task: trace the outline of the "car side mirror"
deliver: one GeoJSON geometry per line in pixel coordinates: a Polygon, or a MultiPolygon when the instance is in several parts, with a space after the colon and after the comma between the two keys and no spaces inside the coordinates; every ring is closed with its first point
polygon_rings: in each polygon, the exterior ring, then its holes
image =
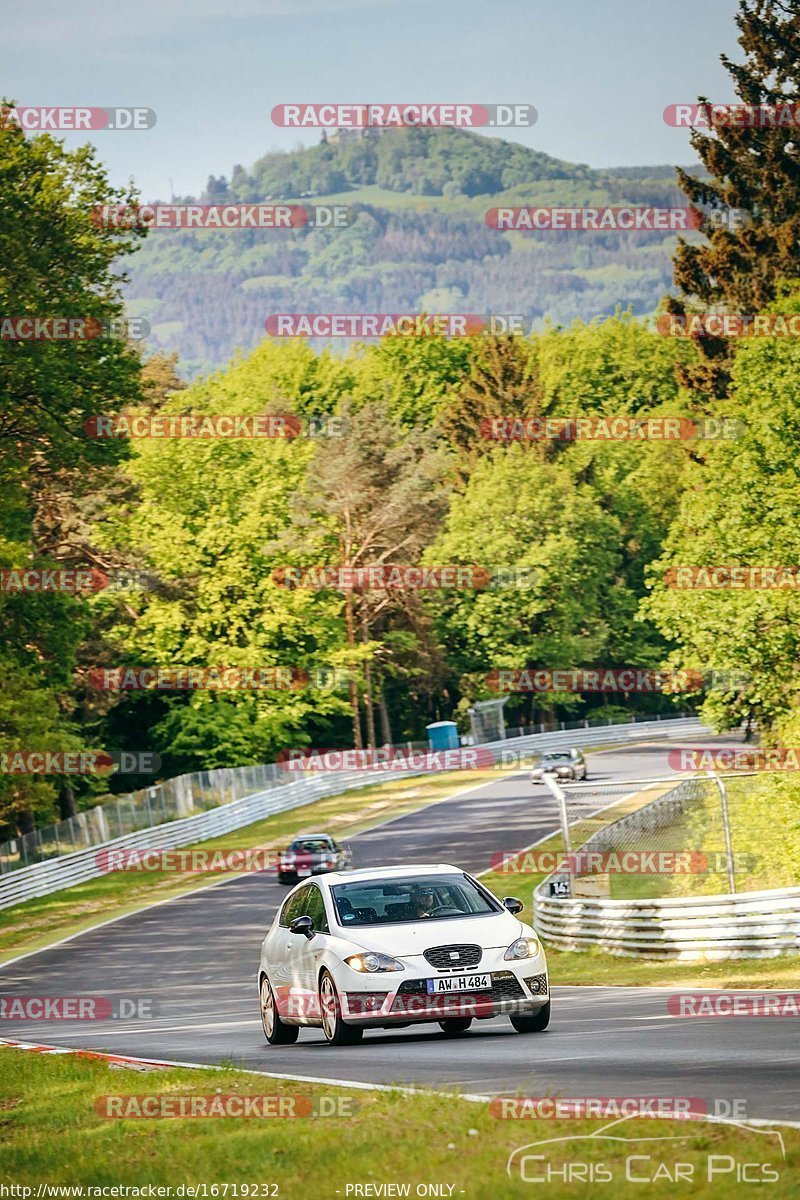
{"type": "MultiPolygon", "coordinates": [[[[524,907],[523,903],[520,899],[509,896],[503,898],[502,902],[504,907],[512,914],[517,914],[522,911],[524,907]]],[[[302,918],[298,918],[298,920],[302,920],[302,918]]]]}
{"type": "Polygon", "coordinates": [[[290,926],[290,931],[294,934],[302,935],[311,940],[315,936],[315,932],[313,928],[313,922],[310,916],[302,915],[291,921],[290,926]]]}

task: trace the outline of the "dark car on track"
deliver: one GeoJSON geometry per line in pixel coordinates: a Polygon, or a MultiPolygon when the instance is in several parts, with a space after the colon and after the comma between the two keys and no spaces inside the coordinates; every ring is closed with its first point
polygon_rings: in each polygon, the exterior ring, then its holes
{"type": "Polygon", "coordinates": [[[326,833],[310,833],[301,835],[294,839],[288,848],[280,853],[278,859],[278,882],[285,884],[293,884],[303,878],[332,871],[345,871],[353,868],[353,855],[349,847],[338,844],[332,836],[326,833]]]}
{"type": "Polygon", "coordinates": [[[585,758],[579,749],[573,748],[542,754],[538,763],[532,770],[530,778],[533,783],[543,783],[545,774],[550,774],[560,781],[582,781],[588,778],[585,758]]]}

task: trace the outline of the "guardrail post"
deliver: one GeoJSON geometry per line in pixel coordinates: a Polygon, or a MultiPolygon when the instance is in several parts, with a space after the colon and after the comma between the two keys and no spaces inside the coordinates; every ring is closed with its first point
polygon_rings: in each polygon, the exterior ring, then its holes
{"type": "Polygon", "coordinates": [[[727,790],[723,780],[714,770],[709,769],[705,772],[716,784],[720,793],[722,816],[726,849],[727,867],[729,889],[732,894],[736,893],[735,874],[727,797],[727,790]]]}
{"type": "Polygon", "coordinates": [[[559,806],[559,815],[566,862],[566,872],[568,876],[570,897],[573,893],[572,882],[572,858],[566,797],[566,793],[553,778],[545,773],[544,778],[545,784],[557,801],[559,806]]]}

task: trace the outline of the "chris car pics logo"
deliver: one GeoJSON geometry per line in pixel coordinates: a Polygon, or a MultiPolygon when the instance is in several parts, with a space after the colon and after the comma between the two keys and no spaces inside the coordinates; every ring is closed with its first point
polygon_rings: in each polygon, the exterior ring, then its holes
{"type": "Polygon", "coordinates": [[[692,1122],[693,1129],[673,1135],[636,1135],[629,1126],[627,1132],[619,1128],[637,1117],[621,1117],[586,1135],[572,1135],[535,1141],[517,1148],[507,1157],[506,1170],[509,1177],[528,1184],[612,1184],[618,1182],[636,1185],[671,1184],[683,1194],[693,1193],[704,1184],[718,1184],[723,1181],[734,1184],[775,1183],[781,1179],[786,1157],[783,1136],[779,1130],[754,1128],[736,1121],[708,1118],[708,1124],[719,1130],[727,1127],[737,1129],[735,1154],[714,1150],[714,1139],[698,1140],[697,1122],[692,1122]],[[606,1157],[598,1156],[598,1145],[608,1152],[606,1157]]]}

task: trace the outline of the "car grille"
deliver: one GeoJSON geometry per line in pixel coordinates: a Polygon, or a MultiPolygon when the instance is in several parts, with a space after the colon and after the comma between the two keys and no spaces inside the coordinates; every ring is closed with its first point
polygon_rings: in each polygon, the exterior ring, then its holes
{"type": "Polygon", "coordinates": [[[482,955],[482,950],[480,946],[472,944],[452,944],[434,947],[424,950],[424,957],[433,967],[439,970],[458,970],[475,966],[480,962],[482,955]]]}
{"type": "Polygon", "coordinates": [[[494,972],[492,976],[492,986],[490,990],[471,992],[461,992],[442,995],[428,995],[426,980],[422,979],[404,981],[400,986],[392,1006],[392,1013],[408,1012],[412,1015],[423,1013],[418,1006],[406,1006],[405,997],[424,998],[429,1003],[432,1015],[440,1007],[453,1007],[464,1001],[479,1009],[482,1003],[488,1008],[491,1004],[506,1000],[525,999],[525,992],[515,975],[510,972],[494,972]]]}

